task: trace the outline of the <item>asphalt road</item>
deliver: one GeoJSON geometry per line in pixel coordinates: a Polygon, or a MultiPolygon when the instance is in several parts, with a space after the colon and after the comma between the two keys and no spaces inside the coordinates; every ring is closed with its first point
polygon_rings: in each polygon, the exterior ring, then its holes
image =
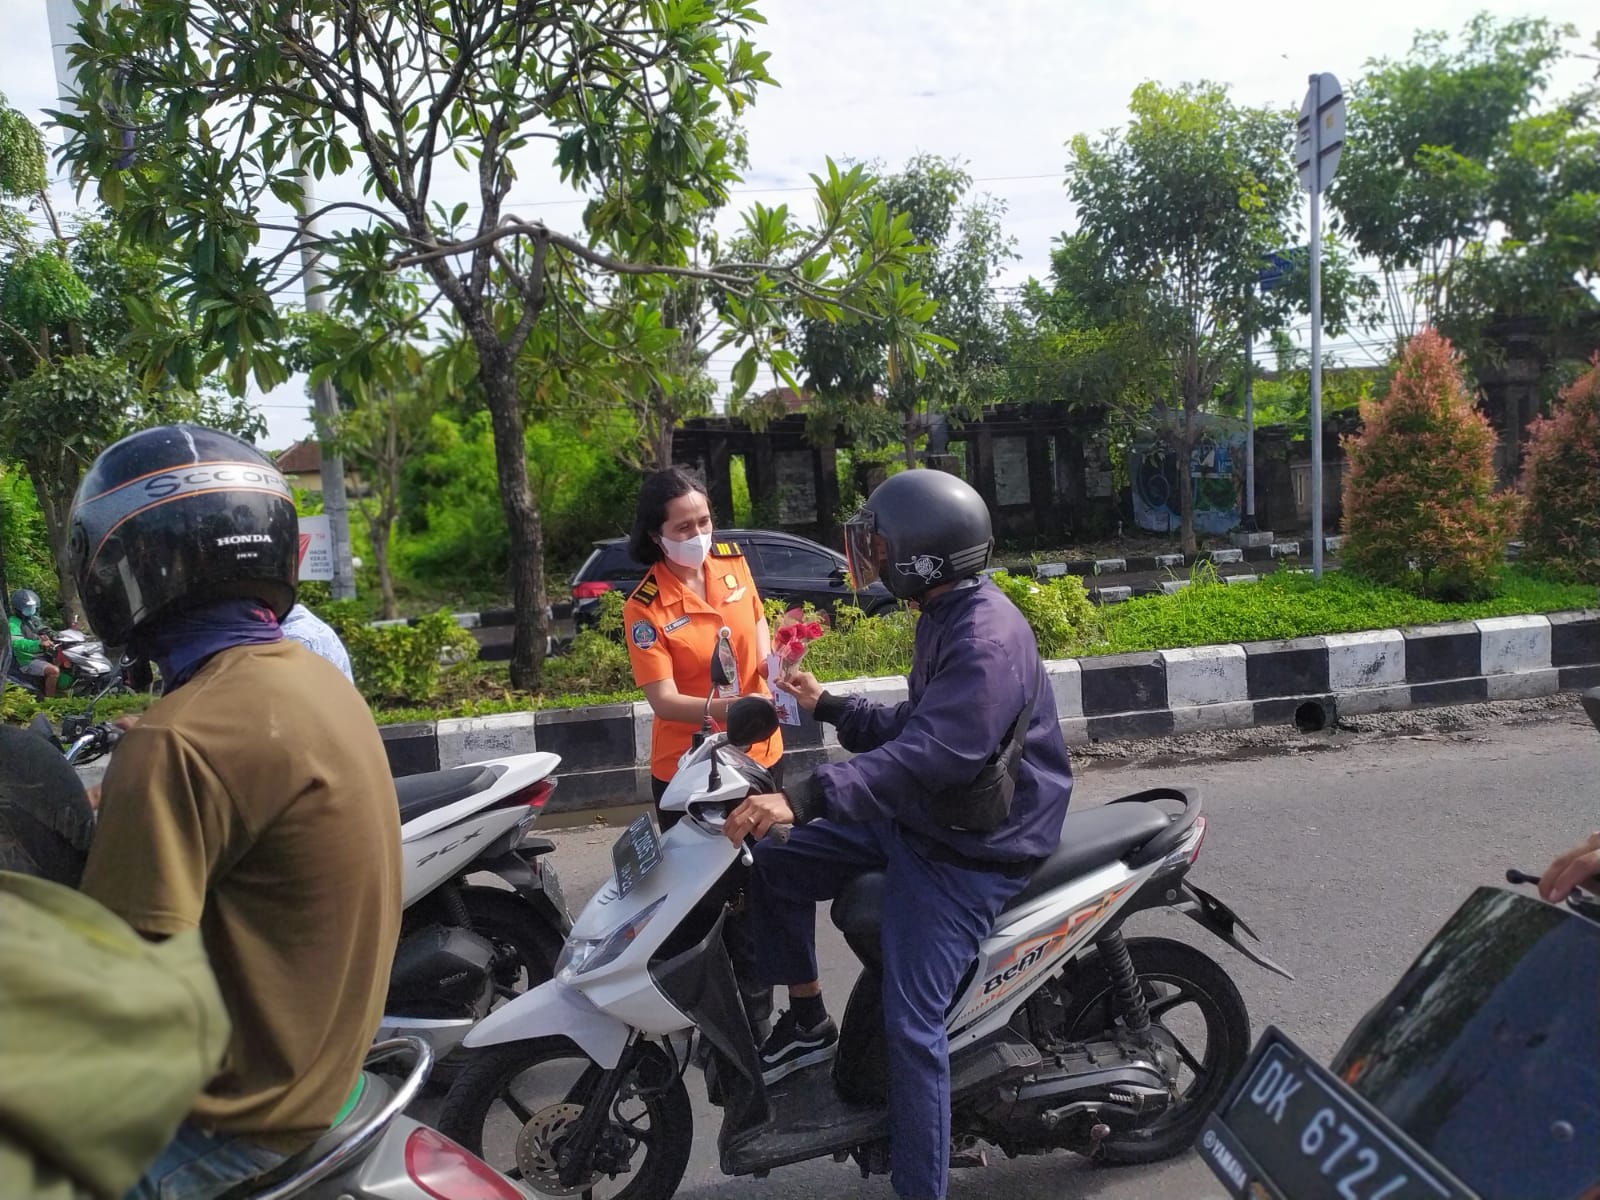
{"type": "MultiPolygon", "coordinates": [[[[1211,824],[1193,879],[1231,904],[1261,934],[1267,952],[1297,975],[1290,984],[1256,967],[1179,916],[1157,913],[1135,918],[1133,930],[1179,936],[1212,950],[1238,983],[1250,1008],[1253,1032],[1276,1023],[1325,1062],[1366,1007],[1379,998],[1474,885],[1499,882],[1507,865],[1537,871],[1600,822],[1600,739],[1570,697],[1538,711],[1488,705],[1436,732],[1339,734],[1254,746],[1243,761],[1194,762],[1189,769],[1100,760],[1083,765],[1074,805],[1091,804],[1162,782],[1193,782],[1202,787],[1211,824]]],[[[1147,1169],[1095,1167],[1064,1153],[1048,1157],[1005,1161],[952,1175],[951,1200],[976,1200],[1002,1189],[1008,1197],[1059,1200],[1095,1196],[1108,1200],[1209,1199],[1223,1194],[1194,1155],[1147,1169]]],[[[718,1112],[705,1104],[698,1075],[692,1076],[697,1146],[679,1196],[689,1200],[810,1197],[887,1198],[893,1194],[885,1177],[862,1181],[852,1164],[812,1163],[779,1170],[765,1181],[723,1178],[714,1157],[718,1112]]],[[[559,830],[556,861],[575,905],[605,879],[615,829],[559,830]]],[[[825,987],[837,1014],[856,971],[853,958],[819,911],[825,987]]]]}

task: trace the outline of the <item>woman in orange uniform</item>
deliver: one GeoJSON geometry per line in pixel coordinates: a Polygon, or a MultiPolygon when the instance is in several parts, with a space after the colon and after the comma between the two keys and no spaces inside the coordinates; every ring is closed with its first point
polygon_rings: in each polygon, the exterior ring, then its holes
{"type": "MultiPolygon", "coordinates": [[[[651,760],[652,786],[660,825],[668,829],[681,814],[662,814],[658,803],[708,712],[714,728],[721,728],[732,701],[742,695],[770,695],[764,677],[772,640],[749,568],[737,544],[713,541],[711,509],[703,486],[683,469],[671,468],[650,475],[642,484],[630,544],[630,556],[651,568],[624,605],[624,630],[635,679],[653,710],[651,760]],[[710,668],[725,629],[735,685],[714,692],[710,668]]],[[[755,1045],[762,1045],[770,1030],[772,988],[758,981],[753,934],[744,903],[735,903],[724,926],[724,943],[731,959],[755,1045]]],[[[749,749],[751,756],[770,769],[781,787],[782,735],[778,733],[749,749]]],[[[737,866],[728,874],[730,894],[744,883],[744,875],[737,866]]]]}
{"type": "MultiPolygon", "coordinates": [[[[624,605],[624,630],[635,679],[653,710],[651,765],[653,793],[658,803],[693,735],[701,729],[708,709],[714,728],[721,728],[732,701],[742,695],[770,695],[765,679],[766,660],[771,651],[770,632],[748,565],[736,543],[713,541],[711,508],[702,485],[684,470],[673,467],[648,476],[641,489],[630,545],[630,556],[651,568],[624,605]],[[734,660],[736,685],[713,693],[710,668],[723,628],[734,660]]],[[[781,733],[749,749],[752,757],[780,776],[781,733]]],[[[677,815],[659,813],[657,818],[668,828],[677,815]]]]}

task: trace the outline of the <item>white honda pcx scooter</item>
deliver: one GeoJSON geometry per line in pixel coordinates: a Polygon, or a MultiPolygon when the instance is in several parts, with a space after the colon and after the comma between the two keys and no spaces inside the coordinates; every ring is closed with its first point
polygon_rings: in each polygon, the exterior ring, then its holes
{"type": "MultiPolygon", "coordinates": [[[[727,814],[749,794],[773,790],[766,771],[734,746],[754,744],[777,726],[770,702],[746,697],[731,708],[727,734],[713,734],[688,752],[660,804],[685,816],[659,839],[648,815],[634,822],[614,847],[615,874],[579,914],[553,980],[505,1005],[474,1028],[464,1044],[473,1054],[447,1097],[439,1128],[537,1194],[553,1196],[617,1188],[627,1200],[666,1200],[682,1180],[694,1132],[684,1077],[695,1030],[710,1046],[707,1092],[725,1111],[718,1146],[725,1174],[762,1176],[777,1166],[828,1156],[855,1159],[864,1173],[888,1169],[880,933],[884,875],[863,874],[833,902],[832,918],[864,965],[844,1015],[837,1057],[766,1086],[722,940],[719,883],[750,849],[732,846],[721,830],[727,814]]],[[[950,1009],[952,1141],[966,1161],[986,1142],[1015,1155],[1065,1149],[1114,1161],[1151,1161],[1180,1153],[1240,1067],[1250,1046],[1248,1017],[1237,989],[1220,966],[1187,943],[1160,938],[1123,938],[1120,925],[1134,911],[1163,906],[1182,912],[1268,970],[1290,975],[1237,936],[1249,931],[1224,904],[1185,881],[1206,829],[1197,792],[1158,788],[1068,816],[1060,847],[1002,913],[950,1009]],[[1197,1009],[1206,1041],[1198,1051],[1171,1029],[1170,1016],[1197,1009]]]]}
{"type": "MultiPolygon", "coordinates": [[[[395,779],[400,809],[404,912],[379,1037],[421,1036],[440,1060],[447,1060],[468,1032],[497,1003],[550,979],[571,921],[556,869],[547,858],[555,843],[528,834],[553,792],[560,756],[542,752],[501,757],[441,771],[395,779]]],[[[448,1080],[452,1063],[445,1061],[439,1076],[448,1080]]]]}

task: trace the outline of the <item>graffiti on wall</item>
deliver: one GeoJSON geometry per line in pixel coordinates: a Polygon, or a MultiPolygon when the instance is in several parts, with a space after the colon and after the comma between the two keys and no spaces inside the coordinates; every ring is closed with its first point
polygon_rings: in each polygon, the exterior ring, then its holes
{"type": "MultiPolygon", "coordinates": [[[[1240,525],[1243,502],[1246,432],[1242,421],[1202,415],[1199,434],[1192,456],[1191,484],[1194,501],[1194,525],[1197,534],[1223,535],[1240,525]]],[[[1129,470],[1135,520],[1141,529],[1169,534],[1181,528],[1180,474],[1177,455],[1168,448],[1158,433],[1150,432],[1137,435],[1130,449],[1129,470]]]]}

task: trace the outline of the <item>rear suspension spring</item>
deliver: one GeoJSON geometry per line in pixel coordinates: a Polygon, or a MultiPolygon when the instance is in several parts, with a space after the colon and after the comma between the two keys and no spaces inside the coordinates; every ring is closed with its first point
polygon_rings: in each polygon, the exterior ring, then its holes
{"type": "Polygon", "coordinates": [[[1122,933],[1118,929],[1097,940],[1097,945],[1103,957],[1104,968],[1111,984],[1117,1009],[1123,1017],[1127,1030],[1138,1038],[1148,1035],[1151,1023],[1145,997],[1136,974],[1122,933]]]}

